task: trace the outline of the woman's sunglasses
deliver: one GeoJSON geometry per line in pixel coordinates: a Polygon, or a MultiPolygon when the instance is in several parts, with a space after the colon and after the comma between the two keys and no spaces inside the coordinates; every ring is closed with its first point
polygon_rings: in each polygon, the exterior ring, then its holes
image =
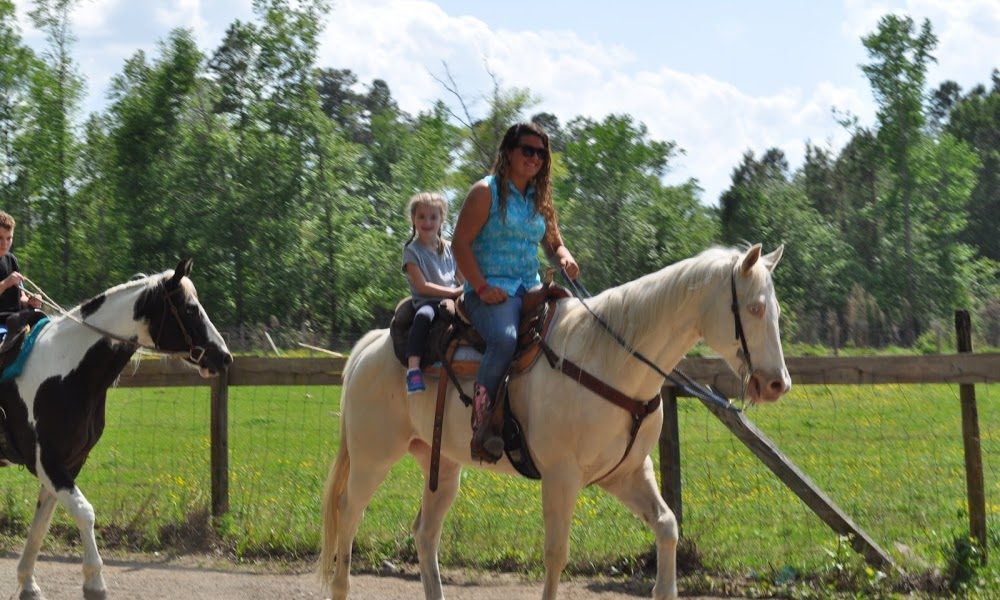
{"type": "Polygon", "coordinates": [[[533,158],[537,156],[542,160],[546,159],[548,155],[548,150],[544,148],[539,148],[525,144],[519,144],[518,147],[525,158],[533,158]]]}

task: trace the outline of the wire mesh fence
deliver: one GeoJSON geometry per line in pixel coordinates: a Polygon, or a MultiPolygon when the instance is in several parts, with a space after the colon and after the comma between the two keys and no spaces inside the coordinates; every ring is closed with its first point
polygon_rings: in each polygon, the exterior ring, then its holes
{"type": "MultiPolygon", "coordinates": [[[[156,549],[207,536],[243,555],[312,556],[319,547],[321,491],[339,440],[340,386],[232,386],[229,397],[230,513],[210,523],[210,392],[204,387],[112,389],[107,400],[107,429],[77,481],[94,506],[103,543],[117,542],[140,549],[156,549]]],[[[882,384],[878,385],[798,385],[778,403],[750,410],[748,417],[840,507],[899,561],[941,564],[943,547],[968,530],[961,418],[957,385],[882,384]]],[[[682,398],[679,402],[685,537],[694,542],[704,567],[722,571],[792,568],[813,571],[827,563],[838,538],[696,400],[682,398]]],[[[467,468],[462,475],[462,490],[446,522],[441,547],[442,563],[505,568],[540,568],[543,552],[543,525],[539,483],[467,468]]],[[[577,502],[571,541],[571,570],[588,571],[641,565],[652,549],[652,534],[615,499],[597,488],[586,488],[577,502]]],[[[356,544],[358,557],[376,564],[383,558],[414,559],[410,526],[418,508],[423,482],[416,463],[408,457],[396,465],[369,505],[356,544]]],[[[1000,502],[1000,433],[1000,386],[978,385],[988,513],[994,525],[1000,502]]],[[[0,525],[11,536],[23,536],[34,509],[38,482],[21,468],[0,469],[0,525]]],[[[73,540],[76,525],[59,509],[53,530],[73,540]]]]}

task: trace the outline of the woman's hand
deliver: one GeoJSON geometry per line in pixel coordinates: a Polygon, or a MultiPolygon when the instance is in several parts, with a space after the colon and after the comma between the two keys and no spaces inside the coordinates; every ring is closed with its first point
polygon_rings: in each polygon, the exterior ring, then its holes
{"type": "Polygon", "coordinates": [[[572,280],[576,280],[579,274],[579,267],[575,260],[566,248],[562,246],[559,258],[559,264],[560,266],[572,280]]]}
{"type": "Polygon", "coordinates": [[[478,294],[479,299],[485,304],[491,305],[503,303],[507,300],[507,292],[501,288],[493,286],[490,286],[480,294],[478,294]]]}

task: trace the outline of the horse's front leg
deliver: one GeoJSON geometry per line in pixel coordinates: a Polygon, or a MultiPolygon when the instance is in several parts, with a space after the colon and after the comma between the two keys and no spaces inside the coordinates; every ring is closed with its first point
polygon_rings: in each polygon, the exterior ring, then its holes
{"type": "Polygon", "coordinates": [[[600,482],[601,486],[621,500],[623,504],[647,524],[652,530],[656,538],[657,556],[657,576],[653,591],[653,600],[675,600],[678,596],[676,581],[676,551],[679,532],[675,515],[666,504],[658,491],[651,458],[647,456],[641,466],[628,473],[624,473],[607,482],[600,482]]]}
{"type": "Polygon", "coordinates": [[[430,447],[420,440],[411,444],[410,451],[420,464],[425,477],[425,485],[420,509],[413,525],[414,535],[422,582],[427,600],[443,600],[444,596],[441,582],[438,558],[438,552],[443,522],[458,493],[460,483],[461,465],[445,456],[441,457],[439,468],[438,489],[432,493],[429,488],[430,447]]]}
{"type": "Polygon", "coordinates": [[[70,489],[57,490],[56,497],[66,507],[76,522],[80,535],[83,548],[83,574],[84,578],[83,593],[85,600],[105,600],[107,596],[106,586],[102,573],[103,562],[98,551],[94,532],[95,514],[93,507],[84,496],[78,487],[74,484],[70,489]]]}
{"type": "Polygon", "coordinates": [[[544,553],[545,573],[545,581],[542,600],[555,600],[561,574],[568,560],[570,530],[573,512],[578,494],[582,486],[580,477],[576,464],[568,464],[561,467],[546,470],[543,474],[542,485],[543,514],[545,529],[544,553]]]}
{"type": "Polygon", "coordinates": [[[43,595],[34,578],[34,569],[41,545],[50,525],[57,499],[55,495],[43,485],[40,490],[35,513],[26,538],[24,549],[17,566],[18,593],[17,600],[43,600],[43,595]]]}

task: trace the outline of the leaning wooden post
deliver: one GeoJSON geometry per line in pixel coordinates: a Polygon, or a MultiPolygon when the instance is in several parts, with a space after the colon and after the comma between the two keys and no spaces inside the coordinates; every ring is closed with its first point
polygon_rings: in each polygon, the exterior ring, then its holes
{"type": "MultiPolygon", "coordinates": [[[[980,432],[975,388],[974,384],[960,384],[960,394],[967,486],[969,516],[971,537],[977,541],[981,555],[981,560],[985,565],[987,558],[987,538],[984,481],[980,432]]],[[[966,310],[956,310],[955,315],[955,323],[957,338],[957,348],[959,353],[972,353],[970,313],[966,310]]]]}
{"type": "Polygon", "coordinates": [[[681,531],[682,517],[681,476],[678,415],[677,388],[670,386],[663,388],[662,392],[664,397],[663,408],[664,413],[659,442],[659,450],[661,485],[661,494],[676,517],[679,532],[681,531]]]}
{"type": "Polygon", "coordinates": [[[229,369],[223,369],[211,383],[211,508],[213,517],[219,517],[229,512],[229,491],[228,472],[229,468],[228,451],[228,395],[229,369]]]}

